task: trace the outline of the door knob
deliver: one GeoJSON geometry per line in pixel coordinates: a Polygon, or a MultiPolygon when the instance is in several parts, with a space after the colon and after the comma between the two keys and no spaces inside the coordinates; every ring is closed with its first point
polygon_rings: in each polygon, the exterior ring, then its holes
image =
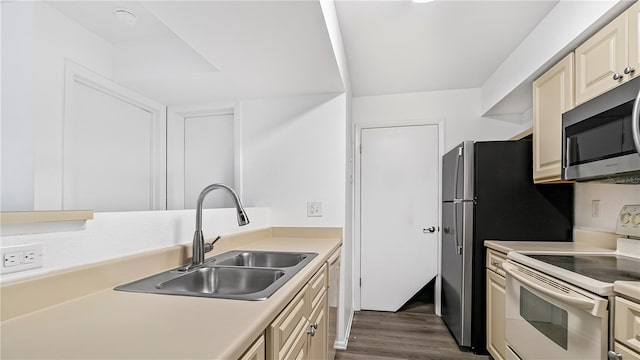
{"type": "MultiPolygon", "coordinates": [[[[425,228],[422,229],[423,233],[434,233],[436,231],[436,227],[435,226],[431,226],[433,227],[425,228]]],[[[438,229],[439,231],[439,226],[438,229]]]]}
{"type": "Polygon", "coordinates": [[[624,74],[629,74],[634,72],[636,70],[633,68],[628,66],[623,70],[624,74]]]}
{"type": "Polygon", "coordinates": [[[624,76],[618,73],[614,73],[613,78],[613,80],[621,80],[623,77],[624,76]]]}

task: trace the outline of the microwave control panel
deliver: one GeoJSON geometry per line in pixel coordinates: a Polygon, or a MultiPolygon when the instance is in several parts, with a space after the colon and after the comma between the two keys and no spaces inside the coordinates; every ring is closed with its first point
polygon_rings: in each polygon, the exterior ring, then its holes
{"type": "Polygon", "coordinates": [[[640,205],[625,205],[621,210],[617,220],[616,233],[622,235],[626,235],[634,237],[640,237],[640,205]]]}

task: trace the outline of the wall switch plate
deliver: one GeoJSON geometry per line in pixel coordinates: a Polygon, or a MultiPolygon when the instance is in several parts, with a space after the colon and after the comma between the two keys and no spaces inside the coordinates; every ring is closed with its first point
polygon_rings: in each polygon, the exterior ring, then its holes
{"type": "Polygon", "coordinates": [[[310,217],[322,217],[322,203],[320,202],[308,202],[307,205],[307,216],[310,217]]]}
{"type": "Polygon", "coordinates": [[[600,214],[600,200],[592,200],[592,205],[591,214],[593,218],[598,218],[600,214]]]}
{"type": "Polygon", "coordinates": [[[12,246],[0,248],[0,252],[2,261],[2,265],[0,267],[0,274],[6,274],[42,267],[43,249],[43,244],[26,244],[22,245],[12,246]]]}

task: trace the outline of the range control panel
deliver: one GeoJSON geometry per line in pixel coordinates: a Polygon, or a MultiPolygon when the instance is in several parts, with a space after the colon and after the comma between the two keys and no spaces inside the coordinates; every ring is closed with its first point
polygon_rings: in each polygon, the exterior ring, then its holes
{"type": "Polygon", "coordinates": [[[617,220],[616,233],[622,235],[626,235],[636,237],[640,237],[640,205],[625,205],[621,210],[617,220]]]}

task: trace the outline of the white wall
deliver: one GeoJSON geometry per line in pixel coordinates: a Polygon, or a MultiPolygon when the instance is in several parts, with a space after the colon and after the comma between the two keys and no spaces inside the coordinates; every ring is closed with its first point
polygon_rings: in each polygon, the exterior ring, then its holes
{"type": "Polygon", "coordinates": [[[388,123],[396,121],[421,119],[430,120],[444,119],[445,132],[445,152],[461,142],[467,140],[505,140],[531,127],[531,122],[515,123],[481,117],[481,98],[480,89],[460,89],[452,90],[364,97],[357,97],[353,99],[353,120],[355,124],[376,123],[388,123]]]}
{"type": "Polygon", "coordinates": [[[345,139],[345,94],[337,95],[318,95],[263,99],[242,101],[239,106],[242,130],[243,198],[247,206],[269,206],[272,210],[271,217],[273,226],[343,226],[345,217],[344,203],[345,199],[344,179],[345,169],[344,147],[345,139]],[[322,202],[323,217],[307,217],[307,202],[322,202]]]}
{"type": "Polygon", "coordinates": [[[31,69],[35,68],[36,54],[35,43],[36,39],[35,14],[35,8],[33,4],[22,5],[15,2],[2,4],[1,33],[2,58],[1,79],[2,96],[1,94],[2,111],[0,121],[1,131],[1,181],[2,187],[0,209],[29,210],[33,208],[34,145],[33,133],[35,125],[35,117],[36,107],[28,100],[34,98],[36,90],[35,74],[31,69]]]}
{"type": "Polygon", "coordinates": [[[609,232],[615,233],[617,219],[619,212],[624,205],[640,204],[640,185],[629,185],[586,183],[575,183],[574,227],[579,229],[609,232]],[[592,200],[599,200],[599,217],[592,217],[592,200]]]}
{"type": "MultiPolygon", "coordinates": [[[[76,231],[53,232],[44,234],[2,236],[2,247],[24,244],[43,243],[43,267],[17,273],[2,275],[0,280],[4,282],[43,274],[53,271],[93,263],[180,244],[191,243],[195,227],[195,210],[176,210],[170,211],[94,213],[94,220],[88,220],[84,229],[76,231]]],[[[263,228],[270,226],[269,208],[245,208],[251,223],[242,227],[238,227],[235,209],[204,209],[203,214],[203,230],[206,240],[216,236],[263,228]]]]}
{"type": "Polygon", "coordinates": [[[68,59],[109,78],[112,71],[112,45],[103,39],[62,15],[55,9],[41,2],[2,2],[2,44],[3,48],[2,87],[2,134],[3,146],[2,165],[3,187],[2,208],[8,210],[12,209],[31,210],[62,209],[62,132],[63,112],[64,60],[68,59]],[[5,199],[5,193],[11,194],[5,199]]]}
{"type": "Polygon", "coordinates": [[[338,329],[336,345],[341,348],[346,348],[354,312],[354,299],[355,283],[353,267],[354,262],[353,221],[354,217],[353,210],[354,201],[353,184],[354,169],[352,103],[352,95],[348,64],[343,41],[335,7],[335,2],[331,0],[321,0],[320,3],[336,60],[346,92],[345,103],[346,121],[344,125],[345,129],[345,140],[344,144],[346,161],[344,182],[345,194],[345,219],[343,233],[343,244],[341,264],[341,277],[340,312],[338,316],[338,329]]]}

